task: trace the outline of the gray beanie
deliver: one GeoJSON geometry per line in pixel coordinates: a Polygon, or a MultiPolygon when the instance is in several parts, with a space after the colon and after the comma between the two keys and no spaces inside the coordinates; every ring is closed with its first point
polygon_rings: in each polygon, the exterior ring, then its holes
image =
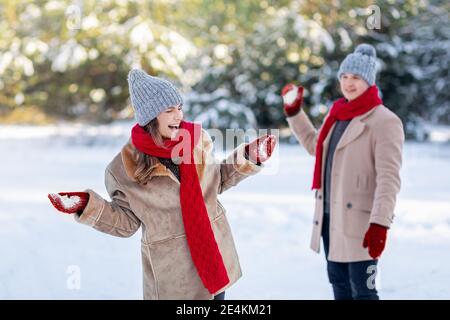
{"type": "Polygon", "coordinates": [[[160,78],[151,76],[139,69],[134,69],[129,72],[128,77],[129,89],[132,105],[135,111],[135,116],[136,120],[140,126],[145,126],[162,112],[172,106],[176,106],[183,103],[183,100],[177,88],[168,81],[160,78]]]}
{"type": "Polygon", "coordinates": [[[372,45],[366,44],[360,44],[355,48],[354,52],[346,56],[344,60],[341,64],[337,76],[339,80],[343,73],[350,73],[358,75],[367,82],[370,86],[374,85],[376,76],[376,53],[375,49],[372,45]]]}

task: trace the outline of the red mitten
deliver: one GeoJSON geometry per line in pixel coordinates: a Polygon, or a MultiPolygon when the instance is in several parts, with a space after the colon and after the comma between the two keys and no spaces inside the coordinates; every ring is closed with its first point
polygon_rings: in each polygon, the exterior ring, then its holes
{"type": "Polygon", "coordinates": [[[275,147],[276,143],[276,137],[273,135],[266,135],[258,138],[246,145],[245,149],[246,157],[251,161],[259,165],[269,159],[275,147]]]}
{"type": "Polygon", "coordinates": [[[370,256],[374,259],[380,257],[385,247],[387,235],[387,227],[372,223],[369,228],[365,235],[363,242],[363,247],[368,248],[370,256]]]}
{"type": "Polygon", "coordinates": [[[283,102],[284,112],[287,117],[295,116],[300,110],[302,106],[303,100],[303,94],[304,88],[301,86],[298,87],[291,83],[283,87],[281,94],[283,98],[283,102]]]}
{"type": "Polygon", "coordinates": [[[48,197],[55,208],[60,211],[68,214],[72,214],[80,211],[81,213],[87,205],[89,198],[89,194],[85,192],[61,192],[57,194],[48,194],[48,197]]]}

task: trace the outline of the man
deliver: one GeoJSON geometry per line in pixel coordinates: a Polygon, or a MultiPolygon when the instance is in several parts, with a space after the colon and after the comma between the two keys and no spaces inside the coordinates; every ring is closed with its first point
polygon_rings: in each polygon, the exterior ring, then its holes
{"type": "Polygon", "coordinates": [[[401,167],[404,136],[402,123],[396,115],[383,105],[375,85],[376,69],[376,53],[373,47],[363,43],[346,57],[340,66],[338,76],[343,97],[334,103],[320,130],[316,130],[302,108],[303,88],[289,84],[283,88],[284,110],[290,127],[299,141],[311,155],[316,157],[312,189],[316,189],[316,200],[311,247],[316,252],[320,252],[320,238],[322,235],[327,264],[328,277],[333,289],[335,299],[379,299],[374,280],[378,261],[385,247],[388,229],[393,221],[396,198],[401,186],[399,172],[401,167]]]}

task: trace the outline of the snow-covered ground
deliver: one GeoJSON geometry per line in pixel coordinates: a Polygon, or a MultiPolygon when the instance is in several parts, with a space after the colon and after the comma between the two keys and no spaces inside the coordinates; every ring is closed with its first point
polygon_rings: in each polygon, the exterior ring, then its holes
{"type": "MultiPolygon", "coordinates": [[[[107,198],[103,182],[104,168],[127,139],[131,122],[106,126],[64,125],[37,129],[29,126],[0,126],[0,148],[2,152],[0,173],[0,299],[142,299],[140,244],[140,232],[128,239],[116,238],[76,223],[71,216],[58,213],[50,204],[46,194],[50,192],[83,190],[89,186],[107,198]]],[[[332,299],[331,288],[327,281],[325,259],[308,249],[313,209],[313,195],[310,188],[314,160],[299,145],[280,145],[277,161],[259,175],[249,178],[236,187],[221,195],[234,235],[243,271],[243,278],[227,292],[227,299],[332,299]]],[[[406,143],[404,154],[404,165],[401,173],[403,185],[399,196],[395,222],[388,235],[388,246],[380,263],[380,297],[386,299],[450,299],[450,164],[450,145],[406,143]]]]}

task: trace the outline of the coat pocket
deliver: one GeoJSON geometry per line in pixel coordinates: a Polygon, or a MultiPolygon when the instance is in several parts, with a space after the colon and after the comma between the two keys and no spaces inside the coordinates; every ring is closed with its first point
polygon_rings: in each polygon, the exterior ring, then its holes
{"type": "Polygon", "coordinates": [[[195,299],[209,299],[210,295],[208,291],[204,288],[203,284],[198,275],[197,270],[192,260],[189,247],[185,235],[180,235],[175,237],[152,243],[148,245],[148,252],[151,257],[157,289],[158,299],[186,299],[190,300],[195,299]]]}
{"type": "Polygon", "coordinates": [[[356,177],[356,191],[359,193],[373,193],[375,190],[376,183],[375,176],[371,174],[358,174],[356,177]]]}
{"type": "Polygon", "coordinates": [[[373,203],[373,196],[368,196],[354,195],[356,196],[349,197],[347,201],[345,201],[343,205],[344,219],[343,223],[344,227],[344,232],[346,236],[353,238],[358,238],[363,239],[366,232],[369,226],[369,221],[373,203]]]}
{"type": "Polygon", "coordinates": [[[222,213],[216,218],[212,222],[212,226],[215,238],[222,256],[230,281],[229,285],[234,283],[240,278],[242,274],[237,251],[235,245],[230,226],[227,219],[225,214],[222,213]]]}
{"type": "Polygon", "coordinates": [[[155,300],[159,299],[157,278],[156,277],[154,267],[154,262],[151,255],[148,244],[141,240],[141,256],[142,262],[143,282],[144,300],[155,300]]]}

